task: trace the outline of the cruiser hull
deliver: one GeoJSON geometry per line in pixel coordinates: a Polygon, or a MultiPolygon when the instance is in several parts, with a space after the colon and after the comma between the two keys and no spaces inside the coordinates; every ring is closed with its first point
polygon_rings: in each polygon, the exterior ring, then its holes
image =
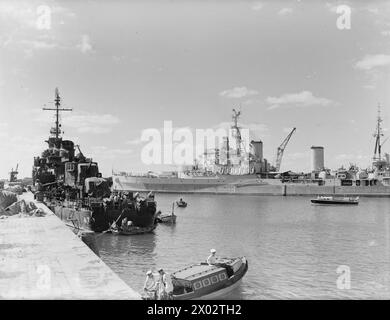
{"type": "Polygon", "coordinates": [[[248,175],[239,177],[235,176],[229,176],[215,179],[196,179],[162,178],[137,177],[127,176],[113,176],[113,188],[119,190],[147,192],[152,191],[160,193],[191,194],[223,194],[246,195],[271,195],[294,196],[339,195],[342,196],[357,196],[390,197],[390,186],[381,185],[369,186],[345,186],[335,185],[330,181],[326,181],[324,186],[317,183],[283,183],[278,179],[259,179],[254,176],[248,175]]]}

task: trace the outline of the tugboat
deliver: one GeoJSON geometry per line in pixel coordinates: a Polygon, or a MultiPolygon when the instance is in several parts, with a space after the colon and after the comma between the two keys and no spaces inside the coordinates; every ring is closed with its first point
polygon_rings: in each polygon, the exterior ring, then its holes
{"type": "Polygon", "coordinates": [[[39,200],[43,200],[52,211],[63,220],[78,228],[101,232],[109,229],[113,222],[119,222],[126,217],[134,226],[145,228],[154,225],[156,213],[156,203],[151,193],[146,197],[140,197],[138,192],[134,197],[133,193],[112,192],[108,180],[104,179],[99,171],[98,164],[90,158],[85,157],[79,146],[68,140],[63,140],[61,136],[62,132],[59,117],[60,112],[73,110],[61,107],[61,100],[58,88],[55,89],[55,108],[43,108],[43,110],[54,110],[56,118],[55,126],[51,128],[47,149],[43,151],[41,156],[35,157],[32,175],[35,189],[35,197],[39,200]],[[78,148],[78,154],[75,153],[78,148]]]}
{"type": "Polygon", "coordinates": [[[358,205],[359,201],[359,197],[343,197],[323,196],[319,196],[315,199],[311,199],[311,202],[317,204],[327,204],[346,205],[358,205]]]}

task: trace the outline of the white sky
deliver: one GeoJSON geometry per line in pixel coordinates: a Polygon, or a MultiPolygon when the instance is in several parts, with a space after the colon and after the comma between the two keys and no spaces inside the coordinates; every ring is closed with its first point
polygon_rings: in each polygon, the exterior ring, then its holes
{"type": "MultiPolygon", "coordinates": [[[[14,1],[0,0],[0,177],[6,177],[10,169],[19,163],[20,177],[31,176],[33,158],[43,151],[53,117],[50,112],[40,111],[44,104],[51,107],[55,87],[59,87],[65,106],[75,110],[63,116],[64,138],[75,140],[85,154],[97,160],[104,175],[109,175],[112,169],[127,171],[148,170],[140,158],[142,129],[163,127],[163,120],[171,120],[174,127],[212,128],[231,120],[231,109],[241,105],[242,112],[241,123],[251,128],[255,137],[263,140],[265,157],[273,162],[277,148],[292,127],[298,127],[284,154],[282,169],[310,170],[310,146],[321,145],[325,147],[325,165],[333,169],[351,162],[367,167],[373,154],[376,107],[381,102],[384,129],[390,128],[390,96],[389,85],[390,49],[390,1],[342,1],[352,7],[351,30],[338,30],[336,20],[341,15],[336,12],[337,2],[309,1],[83,1],[14,1]],[[37,28],[37,7],[47,5],[51,10],[51,26],[49,30],[37,28]]],[[[390,144],[385,143],[383,152],[390,152],[390,144]]]]}

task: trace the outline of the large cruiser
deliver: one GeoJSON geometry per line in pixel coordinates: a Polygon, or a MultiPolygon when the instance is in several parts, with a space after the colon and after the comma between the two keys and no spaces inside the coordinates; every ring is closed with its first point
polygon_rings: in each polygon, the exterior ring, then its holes
{"type": "Polygon", "coordinates": [[[325,169],[323,163],[316,158],[323,158],[323,147],[316,146],[312,147],[314,166],[312,171],[308,173],[280,172],[280,165],[284,150],[295,129],[295,127],[278,148],[275,165],[271,165],[263,156],[263,145],[261,140],[250,142],[249,152],[243,151],[238,118],[241,113],[233,109],[232,124],[231,129],[235,132],[234,136],[236,149],[232,150],[229,145],[229,137],[225,138],[222,147],[204,154],[202,159],[195,165],[185,170],[160,173],[149,172],[145,174],[134,174],[123,172],[113,174],[113,190],[144,191],[152,190],[158,192],[177,193],[241,194],[246,195],[307,195],[330,194],[378,196],[390,196],[390,163],[388,153],[384,157],[381,152],[382,145],[381,140],[382,133],[381,124],[382,120],[378,111],[377,127],[375,132],[376,144],[372,167],[362,170],[353,164],[347,169],[342,167],[335,171],[325,169]]]}

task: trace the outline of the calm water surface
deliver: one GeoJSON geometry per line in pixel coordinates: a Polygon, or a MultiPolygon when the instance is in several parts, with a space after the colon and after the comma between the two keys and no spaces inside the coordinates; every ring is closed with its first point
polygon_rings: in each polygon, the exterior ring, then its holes
{"type": "MultiPolygon", "coordinates": [[[[359,206],[325,206],[311,205],[309,197],[185,195],[184,199],[189,203],[188,208],[176,208],[177,220],[176,225],[159,225],[153,234],[130,236],[118,236],[106,234],[99,237],[98,242],[102,259],[127,283],[137,291],[141,293],[147,270],[162,267],[170,273],[189,264],[204,261],[209,254],[209,248],[216,248],[218,256],[246,256],[249,262],[249,269],[241,285],[224,298],[231,299],[316,299],[363,298],[390,299],[390,199],[382,198],[361,198],[359,206]],[[336,281],[339,276],[336,271],[340,265],[347,265],[351,271],[351,289],[337,289],[336,281]]],[[[179,199],[178,195],[156,195],[158,208],[164,212],[170,212],[173,201],[179,199]]]]}

